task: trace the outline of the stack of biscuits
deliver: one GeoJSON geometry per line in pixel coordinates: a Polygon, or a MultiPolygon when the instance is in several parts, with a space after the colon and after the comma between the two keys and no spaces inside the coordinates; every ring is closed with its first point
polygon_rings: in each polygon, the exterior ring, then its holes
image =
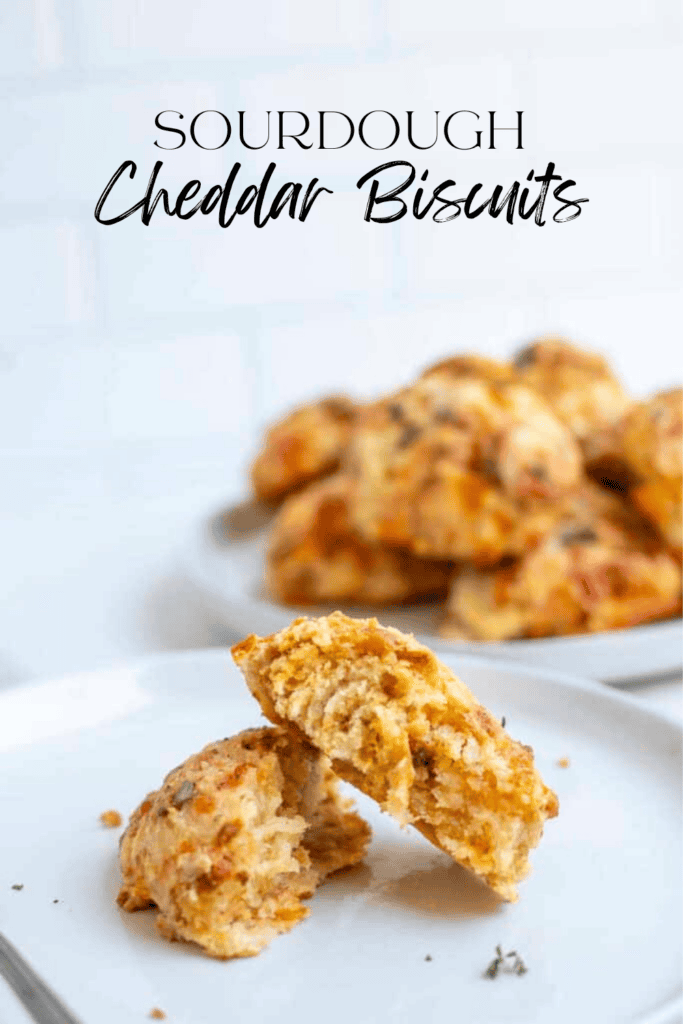
{"type": "Polygon", "coordinates": [[[265,581],[273,598],[286,605],[393,605],[427,598],[444,600],[441,635],[461,640],[492,641],[594,632],[628,627],[681,614],[681,507],[683,390],[661,392],[642,402],[630,399],[602,356],[579,349],[563,339],[545,337],[525,347],[508,363],[473,355],[455,356],[429,368],[407,387],[364,405],[339,395],[299,408],[269,429],[251,471],[255,497],[277,507],[269,538],[265,581]]]}

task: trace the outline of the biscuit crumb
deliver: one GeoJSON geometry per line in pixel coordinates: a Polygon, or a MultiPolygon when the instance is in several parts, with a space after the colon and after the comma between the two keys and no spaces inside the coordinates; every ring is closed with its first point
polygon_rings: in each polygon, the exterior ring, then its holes
{"type": "Polygon", "coordinates": [[[20,891],[24,889],[24,884],[14,883],[16,884],[12,884],[11,889],[16,891],[20,891]]]}
{"type": "Polygon", "coordinates": [[[149,1017],[156,1020],[162,1020],[166,1019],[166,1014],[161,1008],[155,1007],[150,1010],[149,1017]]]}
{"type": "Polygon", "coordinates": [[[109,809],[103,812],[99,818],[100,822],[106,827],[113,828],[119,827],[122,823],[122,816],[118,811],[109,809]]]}
{"type": "Polygon", "coordinates": [[[557,766],[561,768],[568,768],[570,765],[570,759],[567,757],[563,757],[557,760],[557,766]]]}

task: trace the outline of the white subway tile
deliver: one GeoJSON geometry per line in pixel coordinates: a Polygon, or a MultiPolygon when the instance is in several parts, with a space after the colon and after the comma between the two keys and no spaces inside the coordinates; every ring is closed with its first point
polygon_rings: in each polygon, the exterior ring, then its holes
{"type": "Polygon", "coordinates": [[[61,67],[64,58],[61,29],[55,6],[55,0],[5,0],[0,6],[0,76],[27,76],[61,67]]]}
{"type": "Polygon", "coordinates": [[[100,446],[104,452],[113,444],[123,441],[144,443],[153,439],[207,437],[224,433],[235,444],[254,419],[252,377],[242,340],[228,331],[210,336],[195,335],[159,338],[152,336],[74,338],[64,334],[58,339],[5,342],[0,363],[0,431],[7,446],[81,443],[100,446]]]}
{"type": "Polygon", "coordinates": [[[245,360],[244,343],[240,338],[227,331],[218,336],[181,336],[167,339],[135,338],[114,344],[111,357],[112,364],[104,399],[110,436],[115,439],[135,439],[202,436],[223,432],[237,438],[251,422],[252,404],[249,367],[245,360]]]}
{"type": "Polygon", "coordinates": [[[53,70],[63,65],[65,61],[65,45],[63,35],[63,25],[59,10],[59,0],[32,0],[35,27],[37,60],[41,70],[53,70]]]}
{"type": "Polygon", "coordinates": [[[641,30],[669,24],[672,5],[665,0],[655,4],[648,0],[603,0],[599,3],[589,0],[575,0],[570,10],[559,4],[549,4],[543,0],[502,0],[500,12],[500,24],[506,28],[527,32],[539,31],[547,34],[549,43],[561,50],[563,39],[574,34],[584,37],[595,31],[605,30],[611,34],[620,29],[631,28],[641,30]]]}
{"type": "Polygon", "coordinates": [[[387,19],[387,29],[393,44],[397,46],[427,45],[440,49],[455,42],[460,45],[472,34],[477,35],[477,43],[482,49],[504,48],[508,55],[515,45],[522,56],[531,43],[543,38],[558,53],[590,38],[593,33],[602,32],[608,37],[619,31],[657,31],[668,25],[672,16],[670,3],[652,3],[647,0],[605,0],[597,4],[591,0],[579,0],[570,8],[537,0],[488,0],[482,3],[463,5],[441,0],[424,0],[419,5],[410,0],[393,0],[387,19]]]}
{"type": "Polygon", "coordinates": [[[47,221],[41,224],[24,224],[0,229],[0,250],[6,254],[0,290],[0,302],[3,312],[3,330],[6,336],[31,334],[34,330],[88,322],[94,314],[95,303],[92,253],[84,226],[68,221],[47,221]]]}
{"type": "Polygon", "coordinates": [[[0,369],[0,431],[6,447],[106,439],[109,434],[104,400],[109,369],[109,353],[96,342],[87,343],[61,337],[53,339],[7,341],[4,350],[11,359],[6,358],[4,369],[0,369]]]}
{"type": "MultiPolygon", "coordinates": [[[[543,53],[531,64],[532,114],[536,141],[552,159],[554,153],[577,153],[591,151],[608,154],[610,148],[619,147],[631,161],[649,157],[651,146],[671,146],[679,141],[676,129],[683,49],[680,45],[643,46],[582,48],[580,63],[571,49],[543,53]]],[[[599,11],[602,5],[594,4],[594,10],[599,11]]],[[[657,4],[647,4],[655,12],[657,4]]]]}
{"type": "Polygon", "coordinates": [[[373,26],[371,5],[364,0],[336,0],[323,4],[308,0],[264,0],[260,3],[228,5],[218,0],[197,0],[190,9],[178,0],[149,0],[144,5],[135,0],[120,0],[115,4],[80,0],[86,61],[94,66],[115,65],[187,58],[254,57],[302,53],[323,48],[361,48],[371,41],[373,26]]]}

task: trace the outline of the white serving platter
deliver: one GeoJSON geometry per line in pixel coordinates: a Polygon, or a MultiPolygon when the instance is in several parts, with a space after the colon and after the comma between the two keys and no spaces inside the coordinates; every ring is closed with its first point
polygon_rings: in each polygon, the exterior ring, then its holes
{"type": "MultiPolygon", "coordinates": [[[[389,608],[342,606],[342,610],[356,617],[377,617],[382,623],[409,632],[438,652],[465,652],[567,672],[617,685],[627,685],[645,679],[681,674],[683,670],[683,623],[680,618],[631,628],[595,634],[490,643],[462,643],[443,639],[438,634],[440,603],[425,602],[389,608]]],[[[237,640],[252,632],[264,635],[280,630],[299,614],[321,615],[334,609],[330,606],[296,608],[279,604],[270,598],[263,583],[263,571],[268,525],[268,512],[258,507],[243,504],[202,520],[184,543],[183,562],[186,574],[203,595],[211,611],[237,640]]]]}

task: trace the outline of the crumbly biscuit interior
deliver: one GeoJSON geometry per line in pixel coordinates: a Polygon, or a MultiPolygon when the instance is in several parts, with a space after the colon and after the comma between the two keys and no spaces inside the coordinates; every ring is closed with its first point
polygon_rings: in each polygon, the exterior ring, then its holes
{"type": "Polygon", "coordinates": [[[497,720],[475,700],[467,687],[426,648],[396,630],[382,627],[374,620],[352,620],[338,612],[324,619],[297,619],[288,629],[263,640],[251,636],[232,651],[268,718],[293,725],[330,757],[336,774],[360,788],[404,824],[411,822],[429,839],[475,873],[506,899],[516,900],[516,885],[528,872],[528,852],[541,838],[544,820],[558,813],[557,797],[543,783],[534,766],[532,750],[511,739],[497,720]]]}
{"type": "Polygon", "coordinates": [[[361,859],[369,838],[369,827],[338,797],[335,779],[327,761],[319,753],[281,729],[259,729],[210,745],[168,775],[161,789],[149,795],[133,815],[121,843],[122,887],[117,901],[126,911],[158,906],[157,927],[168,938],[196,942],[212,955],[221,958],[253,955],[309,913],[301,901],[309,897],[327,874],[361,859]]]}

